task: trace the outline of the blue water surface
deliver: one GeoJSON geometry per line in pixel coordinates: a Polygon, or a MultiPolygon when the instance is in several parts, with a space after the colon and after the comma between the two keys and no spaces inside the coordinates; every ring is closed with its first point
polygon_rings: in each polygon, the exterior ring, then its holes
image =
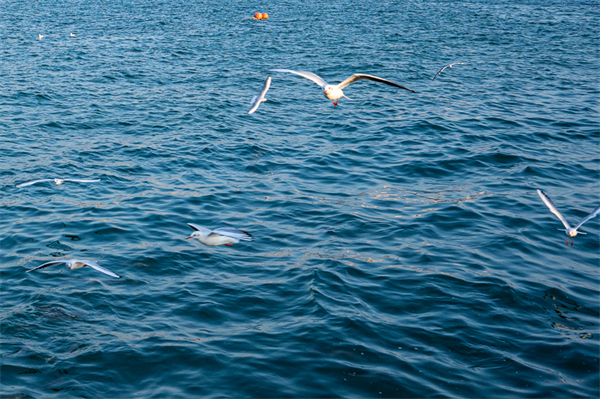
{"type": "Polygon", "coordinates": [[[541,187],[573,225],[600,204],[600,3],[596,1],[541,0],[401,1],[185,1],[181,0],[117,1],[0,0],[0,389],[4,398],[364,397],[369,398],[474,397],[562,398],[599,396],[600,217],[587,222],[571,248],[559,222],[534,191],[541,187]],[[346,95],[335,108],[313,82],[291,74],[265,72],[270,68],[306,69],[335,84],[357,72],[380,76],[411,88],[415,93],[372,82],[359,82],[344,89],[346,95]],[[227,247],[208,247],[186,238],[192,231],[185,223],[245,229],[257,239],[227,247]],[[70,271],[60,265],[26,274],[46,261],[74,258],[93,260],[123,276],[118,280],[88,268],[70,271]],[[22,188],[14,186],[30,178],[101,178],[101,183],[42,183],[22,188]],[[246,113],[269,73],[274,80],[264,102],[253,116],[246,113]],[[451,61],[468,63],[446,70],[432,81],[436,72],[451,61]],[[266,22],[248,19],[256,12],[269,12],[266,22]]]}

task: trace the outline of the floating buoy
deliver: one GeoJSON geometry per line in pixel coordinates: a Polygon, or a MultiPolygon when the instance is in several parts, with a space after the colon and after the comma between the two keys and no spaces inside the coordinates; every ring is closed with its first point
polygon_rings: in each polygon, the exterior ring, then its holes
{"type": "Polygon", "coordinates": [[[254,14],[254,18],[258,20],[262,19],[263,17],[264,16],[260,13],[258,12],[254,14]]]}
{"type": "Polygon", "coordinates": [[[268,19],[269,17],[270,16],[266,13],[263,13],[262,15],[262,19],[268,19]]]}

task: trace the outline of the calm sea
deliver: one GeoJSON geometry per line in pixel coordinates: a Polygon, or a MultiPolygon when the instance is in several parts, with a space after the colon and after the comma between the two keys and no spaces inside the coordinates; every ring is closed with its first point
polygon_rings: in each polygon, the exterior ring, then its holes
{"type": "Polygon", "coordinates": [[[543,204],[535,190],[541,187],[573,225],[600,204],[600,3],[596,1],[537,0],[401,1],[117,1],[0,0],[0,389],[2,398],[327,397],[359,398],[488,397],[550,398],[599,397],[600,218],[591,219],[569,247],[560,221],[543,204]],[[313,82],[291,74],[273,73],[267,100],[253,116],[246,113],[272,67],[310,71],[335,84],[358,72],[380,76],[414,89],[415,93],[372,82],[359,82],[348,87],[336,108],[313,82]],[[257,239],[227,247],[208,247],[186,238],[192,231],[185,223],[245,229],[257,239]],[[63,265],[25,273],[46,261],[74,258],[94,260],[124,277],[118,280],[89,268],[69,271],[63,265]],[[42,183],[23,188],[14,187],[25,180],[57,177],[100,178],[101,183],[42,183]],[[439,68],[452,62],[468,63],[445,71],[432,81],[439,68]],[[269,12],[268,21],[249,20],[255,12],[269,12]]]}

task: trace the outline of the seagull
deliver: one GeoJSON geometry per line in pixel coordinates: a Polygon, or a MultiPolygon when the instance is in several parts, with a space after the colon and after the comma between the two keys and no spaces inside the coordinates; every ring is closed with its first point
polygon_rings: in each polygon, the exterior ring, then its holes
{"type": "Polygon", "coordinates": [[[91,261],[87,260],[68,259],[68,260],[51,261],[43,264],[33,269],[26,271],[29,272],[60,264],[65,263],[66,267],[70,270],[78,269],[80,268],[89,266],[93,268],[110,276],[117,278],[121,278],[122,277],[113,272],[91,261]]]}
{"type": "Polygon", "coordinates": [[[40,34],[38,34],[38,40],[42,40],[43,37],[46,37],[44,35],[40,34]]]}
{"type": "Polygon", "coordinates": [[[25,187],[31,185],[42,182],[46,182],[53,181],[56,185],[60,185],[67,181],[87,183],[95,182],[99,182],[101,180],[99,179],[64,179],[56,178],[54,179],[48,179],[32,180],[26,181],[22,183],[16,185],[17,188],[25,187]]]}
{"type": "Polygon", "coordinates": [[[270,69],[274,72],[283,72],[292,73],[308,79],[316,83],[321,87],[326,98],[332,100],[334,106],[338,106],[338,100],[343,97],[349,99],[349,98],[344,95],[342,89],[351,84],[357,81],[364,80],[369,80],[390,85],[414,92],[413,90],[406,87],[382,78],[376,76],[365,74],[355,74],[344,81],[337,85],[330,85],[317,75],[310,72],[289,70],[285,69],[270,69]]]}
{"type": "Polygon", "coordinates": [[[228,228],[218,228],[212,231],[204,227],[195,224],[187,223],[194,231],[187,239],[195,238],[201,243],[208,246],[219,246],[217,245],[233,246],[233,244],[237,244],[240,240],[249,241],[253,241],[254,237],[250,234],[244,231],[228,228]]]}
{"type": "Polygon", "coordinates": [[[74,33],[70,33],[70,37],[75,37],[75,34],[74,33]]]}
{"type": "Polygon", "coordinates": [[[258,96],[254,96],[251,101],[252,106],[250,110],[249,109],[248,114],[251,114],[255,112],[258,108],[261,103],[261,102],[265,102],[268,100],[264,97],[269,88],[271,83],[271,78],[269,75],[261,91],[258,96]]]}
{"type": "Polygon", "coordinates": [[[432,81],[435,80],[438,75],[446,69],[448,68],[452,68],[455,65],[467,65],[469,64],[458,62],[457,63],[453,63],[443,67],[444,68],[441,68],[439,72],[433,77],[432,81]]]}
{"type": "Polygon", "coordinates": [[[557,209],[553,202],[551,200],[544,192],[537,188],[537,193],[545,204],[550,210],[554,214],[559,218],[565,227],[565,232],[568,236],[567,241],[567,246],[569,243],[569,238],[571,238],[571,246],[573,246],[573,238],[578,234],[585,234],[587,233],[577,231],[583,224],[600,213],[600,206],[596,207],[593,212],[584,218],[576,227],[572,228],[563,216],[557,209]]]}

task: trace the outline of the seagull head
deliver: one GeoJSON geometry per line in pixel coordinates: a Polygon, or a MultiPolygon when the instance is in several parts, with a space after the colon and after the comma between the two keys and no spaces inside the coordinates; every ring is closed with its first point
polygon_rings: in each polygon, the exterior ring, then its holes
{"type": "Polygon", "coordinates": [[[69,260],[65,262],[66,267],[70,270],[72,270],[80,268],[84,266],[85,265],[81,263],[74,260],[69,260]],[[81,264],[78,264],[79,263],[81,264]]]}
{"type": "Polygon", "coordinates": [[[332,92],[334,88],[334,87],[330,85],[326,85],[324,88],[324,94],[326,95],[332,92]]]}
{"type": "Polygon", "coordinates": [[[55,177],[54,182],[56,185],[60,185],[64,183],[64,181],[65,180],[56,178],[55,177]]]}
{"type": "Polygon", "coordinates": [[[192,239],[192,238],[200,240],[200,239],[204,237],[204,235],[199,231],[194,231],[190,236],[185,239],[192,239]]]}

